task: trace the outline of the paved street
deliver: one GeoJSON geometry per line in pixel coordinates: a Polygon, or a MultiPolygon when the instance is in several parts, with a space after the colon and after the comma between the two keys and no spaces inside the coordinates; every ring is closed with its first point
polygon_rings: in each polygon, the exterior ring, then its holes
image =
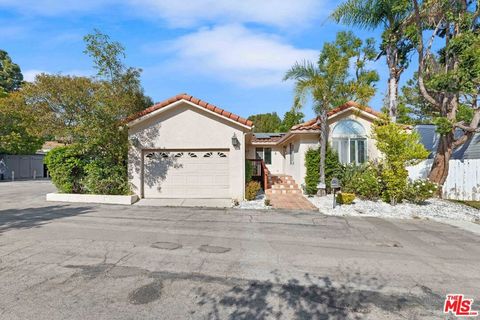
{"type": "Polygon", "coordinates": [[[45,193],[55,190],[48,181],[0,183],[0,319],[327,319],[436,319],[442,316],[443,301],[445,293],[463,293],[476,299],[474,307],[480,310],[480,236],[451,226],[424,220],[390,220],[374,218],[327,217],[315,212],[261,211],[243,211],[232,209],[165,208],[153,207],[52,203],[44,201],[45,193]]]}

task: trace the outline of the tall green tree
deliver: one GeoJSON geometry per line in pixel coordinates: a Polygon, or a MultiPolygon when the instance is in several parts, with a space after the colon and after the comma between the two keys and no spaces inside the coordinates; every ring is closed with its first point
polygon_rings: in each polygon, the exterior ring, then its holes
{"type": "Polygon", "coordinates": [[[480,8],[479,1],[451,0],[434,0],[426,1],[412,0],[414,12],[410,20],[414,32],[414,40],[417,46],[418,62],[418,87],[422,96],[428,103],[433,113],[439,115],[434,119],[440,136],[439,143],[428,179],[443,186],[448,175],[449,161],[454,150],[470,139],[474,133],[479,131],[480,113],[479,103],[480,91],[480,8]],[[454,133],[458,129],[462,130],[464,135],[459,137],[454,133]],[[432,53],[432,48],[441,48],[437,53],[432,53]]]}
{"type": "Polygon", "coordinates": [[[320,139],[320,155],[319,172],[320,180],[319,195],[326,195],[325,176],[325,160],[328,137],[327,114],[329,110],[350,100],[356,101],[365,105],[375,93],[375,82],[379,80],[377,72],[366,68],[366,63],[373,60],[376,56],[373,39],[367,39],[364,43],[350,32],[339,32],[334,42],[324,44],[316,64],[308,61],[298,62],[286,73],[284,80],[290,79],[295,80],[295,103],[298,109],[302,107],[307,97],[311,97],[313,101],[313,108],[318,117],[321,128],[320,139]]]}
{"type": "Polygon", "coordinates": [[[409,54],[414,48],[413,44],[405,34],[405,19],[412,13],[412,5],[410,0],[347,0],[336,9],[332,15],[335,20],[352,26],[373,30],[379,27],[383,28],[382,41],[380,47],[382,55],[385,55],[389,71],[388,88],[388,108],[391,121],[395,122],[397,117],[398,91],[400,76],[408,65],[409,61],[409,54]]]}
{"type": "Polygon", "coordinates": [[[275,111],[271,113],[268,113],[252,115],[247,118],[254,123],[254,132],[258,132],[271,133],[280,132],[280,127],[282,123],[280,118],[275,111]]]}
{"type": "Polygon", "coordinates": [[[23,81],[23,76],[20,67],[12,61],[10,57],[6,51],[0,49],[0,97],[5,94],[19,89],[23,81]]]}
{"type": "MultiPolygon", "coordinates": [[[[26,84],[21,91],[31,109],[42,114],[45,131],[71,143],[72,150],[60,150],[59,160],[63,153],[81,159],[80,164],[85,167],[74,170],[83,173],[78,178],[79,187],[75,189],[93,193],[128,193],[127,164],[128,140],[128,131],[124,120],[129,116],[150,106],[153,102],[144,93],[140,81],[141,69],[127,67],[124,63],[124,50],[122,45],[96,30],[94,33],[85,37],[86,53],[93,58],[94,65],[98,72],[96,76],[92,78],[44,74],[37,76],[34,82],[26,84]]],[[[60,170],[57,177],[68,173],[60,170]]],[[[58,181],[59,189],[63,182],[58,181]]]]}
{"type": "Polygon", "coordinates": [[[284,115],[281,126],[279,131],[282,132],[287,132],[295,125],[302,123],[304,120],[304,114],[294,108],[290,109],[292,110],[287,111],[284,115]]]}
{"type": "Polygon", "coordinates": [[[0,99],[0,154],[33,154],[40,149],[44,141],[38,125],[39,119],[36,113],[32,112],[25,102],[20,92],[13,92],[0,99]]]}
{"type": "MultiPolygon", "coordinates": [[[[403,124],[431,124],[434,117],[438,116],[431,108],[430,104],[424,99],[419,90],[418,85],[418,77],[415,72],[413,78],[409,79],[401,89],[401,92],[398,98],[397,117],[397,122],[403,124]]],[[[388,114],[388,107],[383,107],[381,112],[388,114]]]]}

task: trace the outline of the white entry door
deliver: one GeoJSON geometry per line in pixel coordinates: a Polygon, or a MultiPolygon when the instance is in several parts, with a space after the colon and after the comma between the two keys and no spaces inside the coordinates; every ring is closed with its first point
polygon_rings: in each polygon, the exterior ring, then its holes
{"type": "Polygon", "coordinates": [[[229,155],[228,151],[215,151],[203,150],[201,151],[189,150],[183,151],[162,151],[146,152],[144,155],[144,172],[143,176],[144,192],[144,198],[229,198],[230,189],[229,178],[229,155]]]}

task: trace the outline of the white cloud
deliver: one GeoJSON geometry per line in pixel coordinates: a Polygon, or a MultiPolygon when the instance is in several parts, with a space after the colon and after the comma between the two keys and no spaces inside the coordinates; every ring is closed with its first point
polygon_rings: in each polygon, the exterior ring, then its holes
{"type": "Polygon", "coordinates": [[[41,70],[32,69],[28,70],[22,71],[23,76],[25,81],[30,82],[34,81],[35,77],[40,74],[43,73],[48,73],[48,72],[41,70]]]}
{"type": "Polygon", "coordinates": [[[163,18],[172,26],[177,27],[187,27],[199,25],[203,23],[214,23],[218,24],[231,23],[245,23],[250,22],[290,28],[294,26],[303,25],[319,15],[322,15],[322,6],[323,0],[191,0],[187,1],[157,0],[128,0],[138,8],[145,10],[151,15],[163,18]]]}
{"type": "Polygon", "coordinates": [[[164,19],[171,27],[188,27],[197,26],[207,23],[221,24],[230,23],[254,23],[291,28],[297,26],[302,26],[319,16],[324,15],[326,11],[323,5],[329,1],[323,0],[60,0],[0,0],[0,7],[15,9],[24,14],[28,14],[48,16],[56,16],[71,13],[97,13],[102,9],[107,10],[123,8],[128,15],[137,14],[157,19],[164,19]]]}
{"type": "Polygon", "coordinates": [[[255,87],[262,86],[280,85],[285,72],[297,61],[306,59],[315,60],[318,54],[316,50],[304,49],[297,48],[287,43],[280,37],[252,31],[240,25],[227,25],[213,28],[203,28],[194,33],[183,36],[170,43],[161,43],[160,48],[169,47],[169,51],[174,55],[173,61],[169,62],[170,67],[180,71],[201,74],[218,79],[222,79],[242,85],[255,87]]]}

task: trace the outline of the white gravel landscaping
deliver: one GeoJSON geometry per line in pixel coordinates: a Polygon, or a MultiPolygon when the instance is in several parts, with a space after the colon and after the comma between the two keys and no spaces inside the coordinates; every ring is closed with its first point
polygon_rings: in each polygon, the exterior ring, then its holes
{"type": "Polygon", "coordinates": [[[239,209],[265,209],[269,209],[272,207],[270,206],[266,206],[265,203],[265,195],[266,194],[262,193],[256,196],[255,200],[249,201],[241,201],[238,206],[233,207],[239,209]]]}
{"type": "Polygon", "coordinates": [[[475,222],[480,222],[480,210],[457,203],[435,198],[429,199],[426,204],[420,205],[409,203],[403,203],[393,206],[381,201],[376,202],[357,199],[350,205],[337,205],[333,210],[333,195],[328,195],[324,197],[317,197],[317,196],[306,198],[313,204],[318,207],[320,212],[327,215],[348,216],[367,216],[389,218],[411,219],[414,218],[425,218],[437,220],[447,219],[456,220],[461,220],[475,222]]]}

